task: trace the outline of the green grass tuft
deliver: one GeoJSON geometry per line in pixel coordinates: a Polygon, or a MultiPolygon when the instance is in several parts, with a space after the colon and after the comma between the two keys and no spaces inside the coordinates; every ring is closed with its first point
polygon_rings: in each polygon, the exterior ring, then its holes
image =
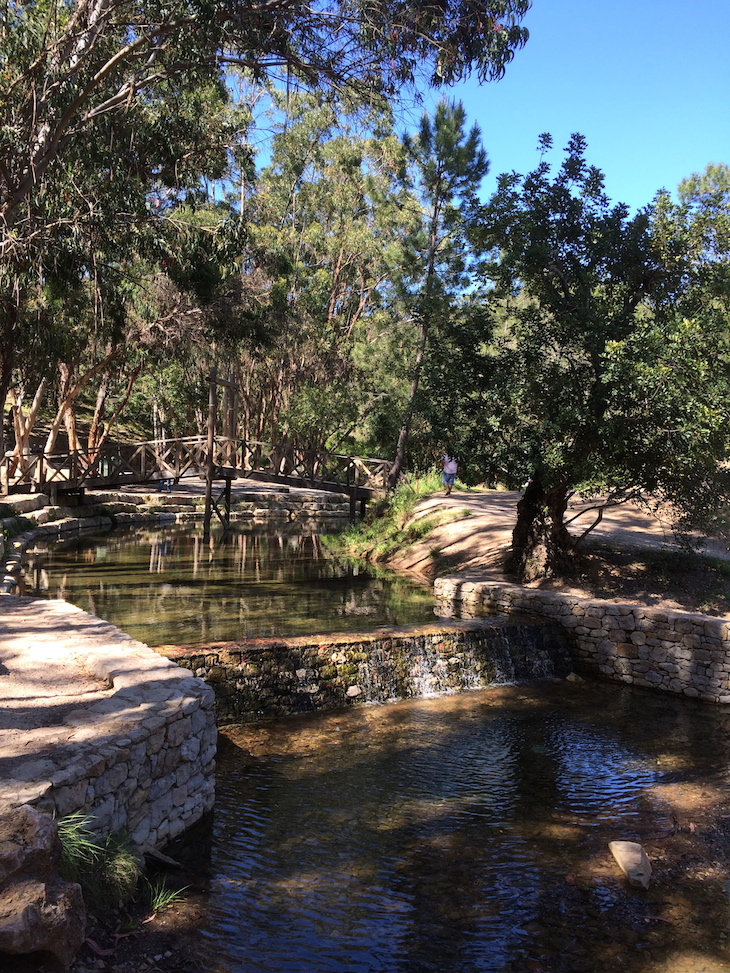
{"type": "Polygon", "coordinates": [[[97,908],[124,903],[134,895],[141,876],[141,863],[125,835],[119,832],[111,833],[102,844],[88,827],[89,817],[80,811],[61,818],[57,823],[62,852],[59,870],[63,879],[80,884],[85,901],[90,908],[97,908]]]}
{"type": "Polygon", "coordinates": [[[179,889],[170,889],[163,878],[157,878],[153,881],[145,880],[145,897],[153,914],[155,914],[164,908],[182,901],[186,887],[179,889]]]}

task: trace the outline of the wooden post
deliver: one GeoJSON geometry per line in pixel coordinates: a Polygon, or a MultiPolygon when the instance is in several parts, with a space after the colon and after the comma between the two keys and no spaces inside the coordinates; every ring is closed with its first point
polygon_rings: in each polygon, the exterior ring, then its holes
{"type": "Polygon", "coordinates": [[[210,532],[212,509],[213,459],[215,436],[217,404],[217,367],[213,365],[209,379],[209,392],[208,415],[206,478],[205,508],[204,519],[204,541],[209,540],[210,532]]]}
{"type": "Polygon", "coordinates": [[[227,476],[225,483],[225,526],[226,530],[230,529],[231,519],[231,492],[232,476],[227,476]]]}

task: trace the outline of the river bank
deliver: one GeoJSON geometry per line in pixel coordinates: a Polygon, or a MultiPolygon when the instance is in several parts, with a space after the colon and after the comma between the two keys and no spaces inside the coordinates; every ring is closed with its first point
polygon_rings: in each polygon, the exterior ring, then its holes
{"type": "MultiPolygon", "coordinates": [[[[573,571],[567,576],[532,582],[525,587],[541,590],[560,591],[573,596],[622,601],[670,610],[684,610],[716,616],[730,615],[730,555],[726,541],[718,538],[695,539],[703,544],[694,552],[679,546],[668,522],[630,503],[608,510],[576,559],[573,571]]],[[[510,545],[520,493],[492,490],[453,492],[450,496],[432,495],[419,500],[408,520],[412,524],[436,517],[446,518],[421,538],[387,557],[383,563],[393,570],[409,572],[431,583],[437,577],[453,576],[461,580],[514,581],[504,570],[504,561],[510,545]]],[[[577,502],[570,508],[572,534],[579,534],[592,519],[590,507],[577,502]]]]}

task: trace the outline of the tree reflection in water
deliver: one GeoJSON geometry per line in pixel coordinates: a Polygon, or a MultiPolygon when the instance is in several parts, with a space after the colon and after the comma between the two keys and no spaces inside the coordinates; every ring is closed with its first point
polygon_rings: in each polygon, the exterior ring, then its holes
{"type": "Polygon", "coordinates": [[[200,530],[177,527],[164,530],[144,530],[81,536],[53,545],[38,545],[30,557],[25,580],[25,593],[43,597],[60,597],[120,627],[123,631],[149,645],[194,643],[354,630],[388,624],[407,624],[434,620],[432,591],[390,574],[372,571],[365,565],[331,557],[317,535],[236,532],[204,540],[200,530]]]}

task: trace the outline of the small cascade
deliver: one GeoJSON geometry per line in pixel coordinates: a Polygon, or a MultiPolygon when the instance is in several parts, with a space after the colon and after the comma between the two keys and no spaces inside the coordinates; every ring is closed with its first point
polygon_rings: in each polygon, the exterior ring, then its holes
{"type": "Polygon", "coordinates": [[[453,622],[353,634],[325,635],[268,641],[262,640],[185,648],[166,647],[164,654],[209,681],[215,687],[219,720],[234,723],[340,707],[356,702],[384,702],[396,699],[419,698],[543,678],[565,678],[573,667],[563,628],[553,623],[503,616],[464,622],[453,622]]]}
{"type": "Polygon", "coordinates": [[[365,700],[379,702],[396,698],[417,698],[543,678],[565,678],[573,667],[563,632],[558,626],[539,622],[495,618],[482,621],[473,627],[450,627],[434,634],[395,637],[373,645],[369,658],[361,662],[357,680],[365,700]]]}

